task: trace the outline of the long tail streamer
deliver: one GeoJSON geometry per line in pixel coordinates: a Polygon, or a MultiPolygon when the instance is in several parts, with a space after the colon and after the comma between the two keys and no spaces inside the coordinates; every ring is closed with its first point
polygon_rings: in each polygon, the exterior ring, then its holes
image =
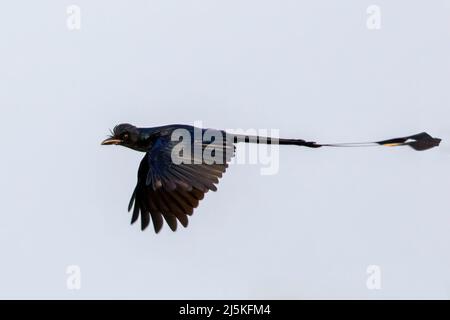
{"type": "Polygon", "coordinates": [[[312,148],[329,147],[358,147],[381,146],[391,147],[402,146],[408,146],[418,151],[427,150],[439,146],[441,139],[430,136],[427,132],[423,132],[421,133],[404,137],[372,142],[363,142],[341,143],[328,143],[320,144],[315,142],[307,141],[300,139],[283,139],[285,138],[276,139],[268,137],[241,135],[234,135],[234,142],[240,142],[264,144],[294,145],[312,148]]]}

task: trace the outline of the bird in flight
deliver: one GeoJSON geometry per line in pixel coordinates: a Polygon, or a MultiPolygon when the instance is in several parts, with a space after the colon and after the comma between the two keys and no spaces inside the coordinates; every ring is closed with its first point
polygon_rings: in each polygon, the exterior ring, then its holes
{"type": "Polygon", "coordinates": [[[139,128],[129,124],[118,124],[112,131],[110,136],[100,144],[105,145],[119,145],[145,153],[138,170],[136,186],[129,202],[128,211],[133,210],[131,221],[132,225],[140,216],[141,230],[146,229],[152,220],[156,234],[160,231],[165,221],[173,232],[177,229],[177,220],[185,228],[188,224],[188,218],[208,191],[217,191],[216,185],[226,170],[235,150],[235,144],[241,142],[248,143],[290,145],[301,146],[311,148],[330,147],[399,146],[407,146],[419,151],[425,150],[438,146],[441,139],[435,138],[424,132],[414,135],[373,142],[355,143],[337,143],[321,144],[300,139],[287,139],[245,135],[228,133],[222,130],[204,129],[188,125],[170,125],[147,128],[139,128]]]}

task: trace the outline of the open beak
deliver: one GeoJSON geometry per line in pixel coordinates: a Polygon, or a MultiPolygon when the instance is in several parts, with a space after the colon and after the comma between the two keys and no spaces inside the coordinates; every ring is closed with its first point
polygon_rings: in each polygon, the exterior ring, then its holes
{"type": "Polygon", "coordinates": [[[101,145],[116,145],[121,143],[123,141],[121,140],[113,137],[109,137],[111,138],[108,138],[101,142],[101,145]]]}

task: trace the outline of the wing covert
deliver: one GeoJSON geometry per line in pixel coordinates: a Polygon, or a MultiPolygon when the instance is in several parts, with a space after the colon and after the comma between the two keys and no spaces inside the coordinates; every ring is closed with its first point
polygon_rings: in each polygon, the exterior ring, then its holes
{"type": "Polygon", "coordinates": [[[169,137],[161,137],[157,139],[152,147],[145,155],[140,164],[138,172],[138,181],[129,203],[128,210],[133,209],[131,223],[136,222],[140,216],[142,230],[146,229],[152,220],[155,232],[160,232],[165,220],[173,232],[177,229],[177,221],[187,228],[188,223],[188,216],[193,214],[194,210],[207,192],[217,190],[216,185],[228,167],[228,163],[234,155],[234,142],[224,134],[225,138],[216,142],[213,138],[208,141],[190,141],[185,147],[191,146],[191,153],[183,149],[179,152],[175,152],[175,148],[179,147],[179,141],[171,141],[169,137]],[[196,148],[202,152],[194,152],[196,148]]]}

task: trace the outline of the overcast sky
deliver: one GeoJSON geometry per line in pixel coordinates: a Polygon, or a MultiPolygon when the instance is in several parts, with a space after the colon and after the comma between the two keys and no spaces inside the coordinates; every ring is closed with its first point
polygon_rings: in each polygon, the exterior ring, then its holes
{"type": "Polygon", "coordinates": [[[3,2],[0,14],[0,93],[2,154],[0,158],[0,254],[0,298],[150,298],[155,299],[238,298],[364,298],[450,298],[450,125],[450,1],[344,1],[244,0],[72,1],[18,1],[3,2]],[[332,149],[281,148],[277,175],[261,175],[261,165],[232,165],[224,176],[216,193],[208,193],[190,220],[189,227],[172,233],[166,225],[156,236],[151,228],[142,233],[138,225],[131,225],[127,205],[136,181],[137,169],[143,154],[125,148],[99,146],[111,127],[123,121],[146,127],[175,123],[191,124],[201,120],[205,127],[230,128],[278,129],[281,136],[324,142],[383,139],[426,131],[445,140],[440,147],[421,153],[404,148],[332,149]],[[77,10],[66,13],[69,4],[81,9],[81,29],[77,29],[77,10]],[[74,288],[68,277],[82,274],[74,288]]]}

